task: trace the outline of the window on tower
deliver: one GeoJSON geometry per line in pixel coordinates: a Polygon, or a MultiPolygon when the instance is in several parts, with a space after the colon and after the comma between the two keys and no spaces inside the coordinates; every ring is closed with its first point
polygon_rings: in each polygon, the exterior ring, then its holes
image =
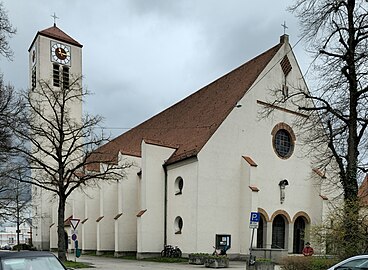
{"type": "Polygon", "coordinates": [[[36,87],[36,67],[33,67],[32,71],[31,80],[31,87],[33,91],[36,87]]]}
{"type": "Polygon", "coordinates": [[[62,77],[63,75],[63,87],[64,89],[68,89],[69,87],[69,67],[63,66],[62,77]]]}
{"type": "Polygon", "coordinates": [[[58,87],[60,87],[60,66],[57,64],[53,64],[53,86],[58,87]]]}

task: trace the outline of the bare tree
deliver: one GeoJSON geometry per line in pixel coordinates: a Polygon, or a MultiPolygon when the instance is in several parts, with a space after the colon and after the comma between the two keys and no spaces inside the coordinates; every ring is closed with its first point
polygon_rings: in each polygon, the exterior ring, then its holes
{"type": "Polygon", "coordinates": [[[2,2],[0,2],[0,54],[6,57],[6,58],[11,59],[13,55],[13,51],[11,49],[9,45],[8,38],[12,36],[16,33],[16,29],[12,26],[9,20],[7,12],[4,7],[2,2]]]}
{"type": "MultiPolygon", "coordinates": [[[[22,108],[18,94],[10,84],[6,84],[2,73],[0,73],[0,218],[7,220],[13,215],[13,208],[14,202],[12,194],[13,189],[12,180],[9,176],[13,171],[13,167],[10,165],[11,161],[14,157],[14,154],[11,150],[12,146],[15,142],[11,126],[15,125],[16,116],[20,114],[22,110],[22,108]]],[[[16,29],[10,23],[7,12],[1,2],[0,4],[0,54],[8,60],[12,60],[13,52],[9,45],[9,39],[16,33],[16,29]]]]}
{"type": "Polygon", "coordinates": [[[16,159],[16,153],[12,151],[12,148],[17,142],[12,131],[12,127],[16,125],[16,117],[22,113],[22,108],[20,99],[12,86],[4,84],[3,76],[0,73],[0,219],[8,220],[14,215],[14,202],[13,191],[14,189],[13,180],[11,176],[15,171],[15,167],[12,166],[14,159],[16,159]]]}
{"type": "Polygon", "coordinates": [[[299,122],[309,131],[306,143],[319,153],[316,159],[320,170],[326,170],[330,165],[337,169],[339,181],[342,187],[345,207],[344,223],[344,238],[346,242],[344,255],[349,256],[361,252],[361,238],[353,232],[358,230],[359,209],[358,194],[358,186],[363,174],[368,171],[367,156],[367,136],[368,114],[367,105],[368,95],[368,2],[364,0],[296,0],[294,5],[290,9],[299,19],[302,31],[302,36],[306,39],[308,50],[315,56],[311,67],[315,76],[310,92],[295,86],[290,89],[287,97],[280,95],[275,103],[290,103],[296,105],[300,112],[308,116],[308,121],[299,122]]]}
{"type": "Polygon", "coordinates": [[[28,221],[30,217],[31,203],[30,185],[25,183],[21,183],[22,174],[21,176],[21,171],[13,170],[9,172],[8,178],[12,181],[9,183],[10,191],[8,194],[8,199],[9,203],[8,208],[8,213],[12,213],[8,220],[16,224],[17,230],[16,228],[17,242],[17,250],[19,251],[21,250],[20,239],[20,225],[28,221]]]}
{"type": "Polygon", "coordinates": [[[31,170],[31,174],[22,174],[27,177],[20,181],[30,183],[36,187],[47,191],[55,195],[58,201],[58,256],[62,261],[66,260],[66,256],[64,232],[65,208],[67,198],[75,191],[82,188],[86,185],[93,185],[102,180],[120,180],[124,175],[124,169],[128,164],[118,167],[117,160],[105,159],[101,156],[97,159],[90,158],[91,153],[98,153],[97,148],[107,140],[102,136],[96,135],[95,130],[102,120],[100,116],[92,116],[87,114],[82,117],[80,104],[88,92],[81,87],[81,78],[77,77],[70,84],[55,88],[45,81],[40,81],[35,89],[25,92],[24,96],[25,106],[29,110],[18,119],[18,126],[13,130],[19,140],[26,143],[20,144],[15,150],[26,160],[27,168],[31,170]],[[100,168],[100,163],[105,165],[103,170],[91,170],[92,167],[100,168]]]}

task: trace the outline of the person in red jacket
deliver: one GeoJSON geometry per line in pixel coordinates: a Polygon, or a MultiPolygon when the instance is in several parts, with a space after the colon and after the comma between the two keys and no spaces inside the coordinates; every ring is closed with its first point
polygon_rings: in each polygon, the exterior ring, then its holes
{"type": "Polygon", "coordinates": [[[314,251],[312,247],[311,247],[309,242],[307,242],[303,250],[302,249],[302,254],[305,256],[312,256],[314,253],[314,251]]]}

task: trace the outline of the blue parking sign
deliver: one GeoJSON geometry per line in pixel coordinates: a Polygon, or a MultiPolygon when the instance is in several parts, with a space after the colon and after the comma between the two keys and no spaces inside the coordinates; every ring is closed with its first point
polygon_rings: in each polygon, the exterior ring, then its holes
{"type": "Polygon", "coordinates": [[[251,212],[250,220],[251,224],[253,222],[257,222],[257,224],[260,220],[260,213],[258,212],[251,212]]]}

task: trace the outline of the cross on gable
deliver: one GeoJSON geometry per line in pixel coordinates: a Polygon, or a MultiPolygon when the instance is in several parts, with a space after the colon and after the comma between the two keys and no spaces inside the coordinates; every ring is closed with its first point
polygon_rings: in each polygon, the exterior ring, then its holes
{"type": "Polygon", "coordinates": [[[288,25],[287,27],[286,22],[285,20],[283,24],[280,25],[284,28],[284,34],[286,34],[286,29],[288,29],[288,25]]]}
{"type": "Polygon", "coordinates": [[[60,18],[56,16],[55,11],[53,15],[50,16],[54,19],[54,26],[56,26],[56,19],[58,19],[60,18]]]}

